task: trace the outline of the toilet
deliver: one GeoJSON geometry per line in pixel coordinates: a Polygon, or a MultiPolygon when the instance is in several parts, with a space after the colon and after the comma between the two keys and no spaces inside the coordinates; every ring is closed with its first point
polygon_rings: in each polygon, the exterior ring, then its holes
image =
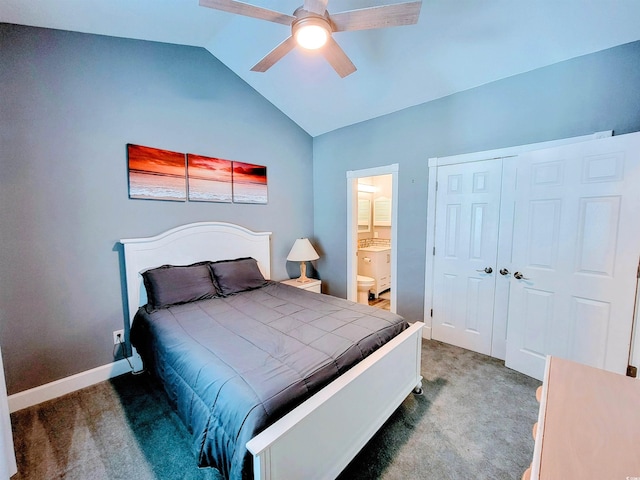
{"type": "Polygon", "coordinates": [[[375,284],[375,279],[365,276],[361,275],[357,275],[358,302],[358,303],[368,305],[369,293],[370,289],[374,288],[375,284]]]}

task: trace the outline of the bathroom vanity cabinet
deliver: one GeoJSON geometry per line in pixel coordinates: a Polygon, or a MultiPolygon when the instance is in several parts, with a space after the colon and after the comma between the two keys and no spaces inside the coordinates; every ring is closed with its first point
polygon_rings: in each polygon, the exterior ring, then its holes
{"type": "Polygon", "coordinates": [[[373,290],[376,299],[381,292],[391,288],[391,251],[390,247],[373,246],[358,249],[358,274],[373,278],[376,283],[373,290]]]}

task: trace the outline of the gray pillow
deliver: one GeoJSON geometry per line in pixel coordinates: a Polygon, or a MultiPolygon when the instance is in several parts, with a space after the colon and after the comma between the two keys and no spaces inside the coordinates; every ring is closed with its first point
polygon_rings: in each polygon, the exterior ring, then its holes
{"type": "Polygon", "coordinates": [[[222,295],[227,295],[257,288],[264,286],[267,282],[259,269],[255,259],[248,257],[238,259],[213,262],[210,265],[216,283],[222,295]]]}
{"type": "Polygon", "coordinates": [[[180,266],[166,265],[153,269],[148,270],[142,273],[148,299],[146,309],[152,311],[173,305],[187,303],[193,301],[211,298],[218,296],[217,289],[208,266],[210,262],[200,262],[186,266],[180,266]]]}

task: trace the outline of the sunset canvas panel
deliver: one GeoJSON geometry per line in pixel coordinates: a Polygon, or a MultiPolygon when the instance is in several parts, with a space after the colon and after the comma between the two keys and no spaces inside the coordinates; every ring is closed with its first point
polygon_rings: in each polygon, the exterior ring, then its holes
{"type": "Polygon", "coordinates": [[[129,197],[133,199],[146,199],[180,201],[186,201],[187,192],[186,183],[186,165],[184,153],[180,153],[143,146],[128,144],[129,192],[129,197]]]}
{"type": "Polygon", "coordinates": [[[187,154],[188,190],[188,197],[190,201],[223,202],[228,203],[232,203],[232,161],[222,159],[191,154],[187,154]]]}
{"type": "Polygon", "coordinates": [[[233,203],[266,204],[268,199],[267,190],[267,168],[265,166],[233,161],[233,203]]]}

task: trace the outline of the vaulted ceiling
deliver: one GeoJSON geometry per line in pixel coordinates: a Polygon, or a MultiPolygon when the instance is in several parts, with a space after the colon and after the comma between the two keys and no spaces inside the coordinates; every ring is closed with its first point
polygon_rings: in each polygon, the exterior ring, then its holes
{"type": "MultiPolygon", "coordinates": [[[[265,73],[251,72],[251,67],[291,33],[287,26],[201,7],[196,0],[3,0],[0,4],[0,22],[204,47],[302,128],[313,136],[544,66],[640,39],[640,0],[424,0],[417,25],[334,33],[335,39],[357,67],[357,72],[341,79],[322,56],[295,49],[265,73]]],[[[403,1],[397,0],[329,0],[328,10],[332,13],[403,1]]],[[[252,4],[289,14],[302,4],[302,0],[245,0],[252,4]]]]}

